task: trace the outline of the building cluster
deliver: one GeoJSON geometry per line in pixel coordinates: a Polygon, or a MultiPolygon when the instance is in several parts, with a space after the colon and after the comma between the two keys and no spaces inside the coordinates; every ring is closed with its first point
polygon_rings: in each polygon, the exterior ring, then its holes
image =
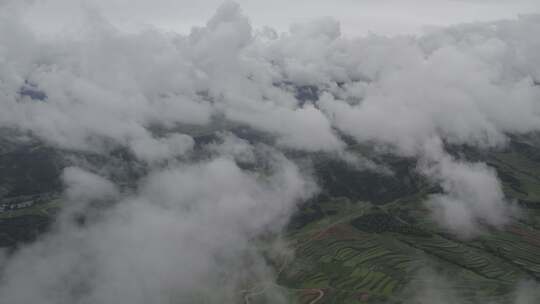
{"type": "Polygon", "coordinates": [[[22,202],[13,204],[11,203],[6,203],[0,204],[0,212],[10,211],[17,210],[25,208],[28,208],[33,206],[35,202],[33,201],[26,201],[22,202]]]}

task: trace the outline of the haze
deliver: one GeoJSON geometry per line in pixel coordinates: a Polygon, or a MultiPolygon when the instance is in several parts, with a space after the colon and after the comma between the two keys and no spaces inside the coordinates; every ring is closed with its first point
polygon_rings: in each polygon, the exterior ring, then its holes
{"type": "MultiPolygon", "coordinates": [[[[343,34],[350,36],[364,35],[371,32],[385,35],[408,34],[417,34],[432,26],[445,26],[464,22],[487,21],[514,18],[519,15],[540,12],[540,1],[532,0],[395,0],[276,0],[272,1],[252,0],[237,0],[255,27],[269,26],[285,32],[292,23],[304,22],[320,17],[332,17],[340,22],[343,34]]],[[[32,2],[31,7],[26,9],[28,21],[33,24],[42,31],[53,32],[70,27],[80,21],[82,7],[95,8],[114,24],[126,30],[136,30],[149,25],[168,30],[187,33],[192,26],[201,25],[212,15],[216,7],[224,1],[217,0],[188,1],[184,0],[97,0],[91,1],[45,0],[32,2]]]]}

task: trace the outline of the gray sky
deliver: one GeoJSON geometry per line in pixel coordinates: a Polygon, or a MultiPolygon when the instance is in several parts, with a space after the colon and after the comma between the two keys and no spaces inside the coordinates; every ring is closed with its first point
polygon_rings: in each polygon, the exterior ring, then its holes
{"type": "MultiPolygon", "coordinates": [[[[520,14],[540,13],[540,5],[538,0],[367,0],[277,0],[270,1],[254,0],[237,0],[256,28],[267,25],[284,32],[291,23],[301,22],[320,17],[330,16],[340,21],[343,33],[349,36],[361,35],[371,32],[382,34],[397,34],[418,33],[427,25],[440,26],[466,22],[513,18],[520,14]]],[[[94,0],[83,1],[63,0],[45,0],[36,2],[33,7],[27,10],[28,19],[43,31],[54,31],[65,28],[69,28],[80,20],[82,3],[86,6],[96,7],[114,24],[126,30],[133,30],[149,24],[169,30],[185,32],[194,25],[204,24],[223,0],[201,0],[197,1],[177,0],[94,0]]]]}

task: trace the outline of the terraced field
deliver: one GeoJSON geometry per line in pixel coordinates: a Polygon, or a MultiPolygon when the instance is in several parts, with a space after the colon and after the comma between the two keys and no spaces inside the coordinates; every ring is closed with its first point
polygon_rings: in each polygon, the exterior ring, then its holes
{"type": "MultiPolygon", "coordinates": [[[[422,278],[422,274],[434,271],[452,279],[455,285],[464,298],[472,300],[493,298],[500,301],[511,292],[515,284],[522,280],[538,280],[540,276],[540,246],[537,242],[537,231],[526,231],[519,225],[509,227],[507,231],[497,232],[481,238],[469,241],[460,241],[435,230],[419,233],[402,232],[392,229],[374,232],[360,230],[354,224],[356,219],[341,223],[339,214],[334,216],[337,223],[321,229],[313,228],[309,237],[303,232],[290,236],[296,249],[295,259],[286,263],[279,277],[279,284],[288,288],[304,290],[315,289],[324,289],[328,302],[321,301],[321,303],[353,303],[385,301],[386,303],[401,302],[400,295],[422,278]]],[[[371,216],[379,218],[381,213],[391,217],[384,209],[371,208],[360,217],[364,219],[371,216]]]]}
{"type": "MultiPolygon", "coordinates": [[[[277,302],[308,304],[337,303],[426,303],[416,301],[418,292],[437,281],[445,281],[444,287],[457,295],[460,304],[473,303],[512,303],[516,286],[522,282],[540,282],[540,144],[525,140],[511,144],[506,150],[485,152],[471,151],[457,151],[470,159],[484,161],[496,170],[508,198],[520,207],[520,215],[515,217],[510,225],[501,230],[485,227],[486,233],[473,239],[461,239],[445,231],[432,221],[429,211],[423,203],[429,195],[441,190],[424,180],[414,172],[415,163],[407,159],[386,159],[384,163],[397,172],[393,175],[377,175],[372,172],[353,169],[337,165],[330,159],[315,160],[315,168],[322,190],[321,194],[303,206],[292,220],[286,232],[286,242],[294,251],[294,257],[286,256],[268,258],[277,273],[277,281],[247,282],[244,290],[239,291],[238,300],[247,303],[276,303],[272,295],[280,294],[286,297],[277,302]]],[[[37,201],[29,208],[4,210],[0,215],[0,247],[15,247],[18,243],[30,241],[48,228],[61,202],[54,199],[37,201]]],[[[26,168],[19,169],[22,173],[16,187],[6,187],[3,193],[6,198],[14,193],[26,199],[36,189],[24,187],[26,168]]],[[[193,300],[202,304],[207,300],[193,300]]]]}
{"type": "Polygon", "coordinates": [[[313,220],[289,231],[289,240],[296,253],[293,260],[283,260],[277,283],[294,295],[298,303],[312,303],[313,297],[306,296],[310,291],[319,290],[325,294],[316,303],[415,303],[417,291],[439,279],[446,281],[461,303],[512,303],[516,286],[523,282],[540,282],[540,155],[539,150],[526,143],[518,143],[505,150],[471,156],[488,160],[489,165],[496,169],[502,181],[507,197],[518,203],[521,209],[521,215],[515,218],[513,223],[501,230],[485,227],[486,233],[473,239],[464,240],[450,234],[440,228],[431,219],[423,202],[430,191],[426,186],[413,193],[388,202],[374,202],[354,201],[346,198],[330,199],[304,208],[302,212],[319,215],[313,220]]]}

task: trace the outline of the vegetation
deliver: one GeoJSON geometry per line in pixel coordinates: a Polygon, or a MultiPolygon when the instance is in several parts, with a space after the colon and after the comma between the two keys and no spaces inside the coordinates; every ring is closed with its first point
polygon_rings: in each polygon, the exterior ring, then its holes
{"type": "MultiPolygon", "coordinates": [[[[416,187],[398,188],[383,200],[370,201],[355,200],[360,196],[352,196],[351,200],[328,197],[325,201],[309,204],[296,216],[289,232],[290,245],[295,248],[295,259],[282,261],[282,270],[279,274],[278,283],[297,295],[297,303],[313,303],[313,290],[323,291],[324,295],[317,303],[407,303],[413,301],[409,296],[434,271],[447,278],[451,278],[453,288],[466,303],[501,303],[510,302],[516,284],[523,281],[540,281],[540,151],[534,144],[514,141],[507,150],[499,151],[487,151],[465,154],[471,158],[480,158],[496,170],[508,198],[520,204],[523,216],[515,219],[514,224],[500,230],[485,227],[488,232],[477,238],[466,240],[460,239],[443,230],[431,220],[428,211],[422,203],[432,190],[422,180],[408,183],[416,187]]],[[[361,179],[372,187],[376,178],[361,179]]]]}
{"type": "MultiPolygon", "coordinates": [[[[408,303],[416,287],[422,286],[433,271],[452,280],[453,287],[465,301],[503,303],[511,297],[516,284],[525,280],[540,282],[540,149],[536,142],[514,140],[508,149],[497,151],[467,151],[466,148],[452,152],[473,160],[477,159],[488,163],[498,174],[507,197],[521,207],[522,215],[514,220],[512,225],[499,230],[485,227],[487,233],[473,239],[463,240],[443,230],[433,221],[423,202],[430,193],[439,191],[415,173],[415,164],[412,160],[380,157],[374,161],[393,169],[395,174],[387,174],[366,170],[356,170],[334,160],[316,156],[314,162],[318,180],[323,190],[319,196],[303,205],[293,218],[286,232],[286,241],[295,252],[294,257],[272,257],[270,261],[276,268],[277,282],[250,282],[240,297],[247,303],[271,303],[267,296],[273,291],[283,292],[291,303],[313,304],[330,303],[408,303]]],[[[44,189],[58,190],[58,168],[34,165],[41,161],[39,157],[27,167],[13,168],[9,166],[13,157],[32,157],[5,153],[0,162],[5,170],[1,177],[3,190],[1,200],[8,205],[15,205],[30,198],[34,204],[26,208],[9,208],[0,213],[0,247],[14,247],[20,242],[31,241],[50,226],[52,216],[60,206],[60,202],[44,189]],[[34,167],[46,170],[37,175],[29,171],[34,167]]],[[[33,153],[52,155],[50,151],[37,149],[33,153]]],[[[358,147],[357,152],[365,153],[358,147]]]]}

